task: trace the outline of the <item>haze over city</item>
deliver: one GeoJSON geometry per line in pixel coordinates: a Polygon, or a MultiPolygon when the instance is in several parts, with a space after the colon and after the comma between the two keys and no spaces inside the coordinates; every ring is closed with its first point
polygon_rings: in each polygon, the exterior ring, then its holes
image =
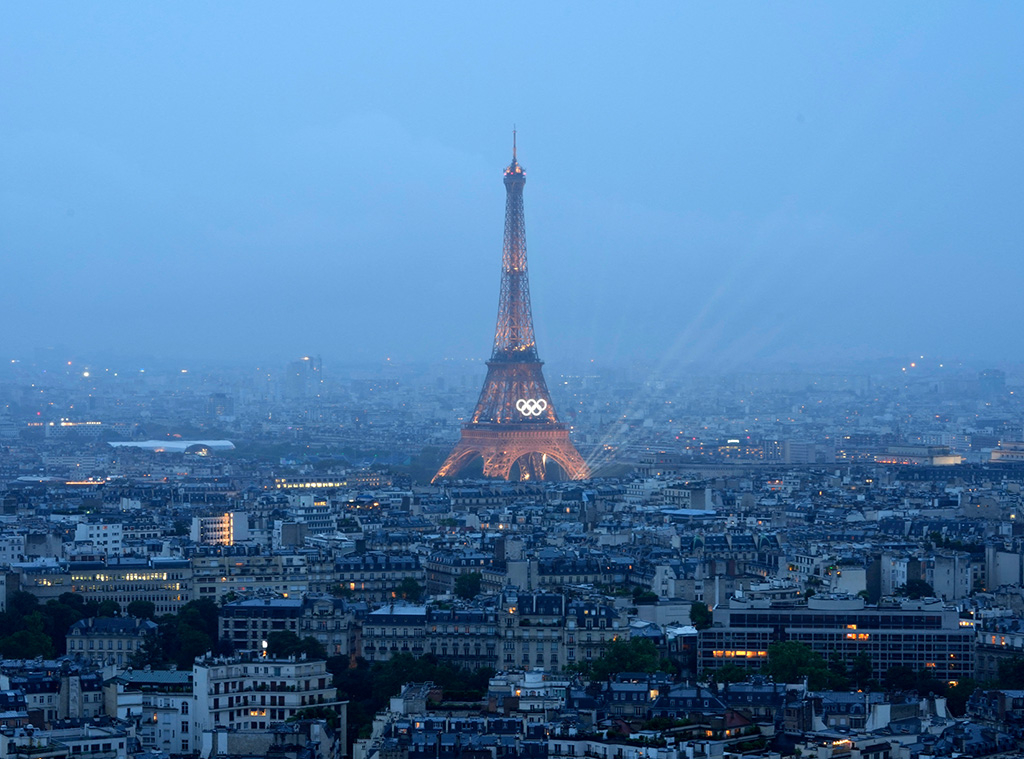
{"type": "Polygon", "coordinates": [[[357,5],[59,3],[6,5],[0,12],[0,69],[5,83],[0,135],[0,271],[9,288],[1,341],[9,358],[102,356],[203,361],[289,360],[313,350],[330,363],[487,358],[493,333],[505,198],[499,175],[510,159],[513,124],[518,129],[539,352],[549,364],[634,361],[738,369],[765,362],[812,364],[926,356],[939,360],[1018,361],[1019,342],[1008,327],[1021,322],[1021,187],[1024,68],[1018,42],[1024,11],[1018,4],[737,5],[726,8],[664,4],[628,8],[611,4],[357,5]]]}
{"type": "Polygon", "coordinates": [[[0,4],[0,270],[7,300],[0,332],[0,759],[1024,759],[1024,359],[1021,355],[1024,89],[1021,3],[592,3],[65,2],[0,4]]]}

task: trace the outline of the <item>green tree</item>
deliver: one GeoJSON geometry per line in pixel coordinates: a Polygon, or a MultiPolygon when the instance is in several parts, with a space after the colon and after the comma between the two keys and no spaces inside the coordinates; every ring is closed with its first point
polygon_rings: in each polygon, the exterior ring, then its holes
{"type": "Polygon", "coordinates": [[[111,600],[103,600],[99,605],[95,615],[99,617],[114,617],[120,615],[121,607],[118,602],[111,600]]]}
{"type": "Polygon", "coordinates": [[[690,615],[690,619],[693,626],[700,630],[706,629],[711,627],[713,619],[712,613],[704,603],[699,601],[695,601],[691,604],[690,615]]]}
{"type": "Polygon", "coordinates": [[[825,690],[843,686],[843,681],[831,670],[823,657],[805,644],[795,641],[783,641],[770,644],[768,650],[768,662],[764,669],[765,673],[771,676],[777,683],[795,683],[807,678],[808,686],[811,690],[825,690]]]}
{"type": "Polygon", "coordinates": [[[873,678],[874,671],[872,661],[870,655],[866,652],[859,652],[850,664],[849,671],[849,676],[853,683],[859,688],[863,690],[876,690],[879,684],[873,678]]]}
{"type": "Polygon", "coordinates": [[[1021,690],[1024,689],[1024,658],[1020,657],[1016,657],[1001,661],[998,666],[998,672],[996,684],[999,689],[1021,690]]]}
{"type": "Polygon", "coordinates": [[[954,716],[961,717],[965,715],[967,702],[969,698],[978,687],[977,681],[971,678],[968,678],[957,681],[955,685],[949,686],[946,692],[947,704],[950,711],[954,716]]]}
{"type": "Polygon", "coordinates": [[[948,687],[947,683],[934,678],[927,670],[916,671],[907,665],[896,665],[888,669],[883,678],[883,685],[887,692],[904,691],[915,691],[922,696],[932,692],[939,695],[945,694],[948,687]]]}
{"type": "Polygon", "coordinates": [[[348,657],[337,657],[328,658],[327,668],[334,675],[333,684],[338,690],[338,698],[348,700],[347,714],[348,734],[347,738],[350,744],[359,737],[361,732],[369,729],[377,710],[383,707],[383,701],[378,705],[373,699],[372,671],[370,665],[362,659],[352,663],[348,657]]]}
{"type": "Polygon", "coordinates": [[[218,635],[218,624],[219,610],[215,602],[210,599],[198,599],[185,604],[179,612],[178,617],[183,623],[204,633],[212,640],[216,640],[218,635]]]}
{"type": "Polygon", "coordinates": [[[44,632],[45,619],[42,613],[38,611],[34,611],[22,618],[20,629],[7,636],[0,639],[0,655],[6,658],[29,659],[41,656],[50,657],[54,655],[54,648],[51,638],[44,632]]]}
{"type": "Polygon", "coordinates": [[[648,589],[637,586],[634,590],[632,597],[633,599],[633,603],[639,605],[650,605],[658,603],[659,598],[658,594],[648,589]]]}
{"type": "Polygon", "coordinates": [[[127,612],[129,616],[141,619],[154,619],[156,608],[154,602],[143,600],[136,600],[131,602],[127,606],[127,612]]]}
{"type": "Polygon", "coordinates": [[[16,618],[20,619],[25,617],[37,610],[39,605],[38,599],[33,594],[23,591],[16,591],[8,601],[6,610],[16,618]]]}
{"type": "Polygon", "coordinates": [[[924,580],[916,579],[909,579],[905,585],[901,586],[895,590],[895,595],[905,596],[913,600],[928,597],[934,597],[934,592],[933,587],[924,580]]]}
{"type": "Polygon", "coordinates": [[[309,636],[302,638],[292,631],[276,631],[270,633],[267,638],[268,645],[267,650],[269,656],[275,658],[287,658],[293,656],[299,656],[303,654],[312,659],[326,659],[327,655],[324,646],[314,638],[309,636]]]}
{"type": "Polygon", "coordinates": [[[733,663],[728,663],[717,669],[712,671],[708,674],[708,678],[711,682],[720,683],[731,683],[742,682],[748,677],[749,671],[733,663]]]}
{"type": "Polygon", "coordinates": [[[846,660],[835,651],[831,651],[829,657],[827,664],[829,674],[828,677],[828,688],[835,690],[846,690],[849,686],[850,682],[847,674],[848,668],[846,660]]]}
{"type": "Polygon", "coordinates": [[[938,695],[945,695],[949,687],[947,681],[943,680],[939,680],[928,670],[920,670],[917,674],[917,683],[915,688],[920,695],[926,695],[930,693],[938,695]]]}
{"type": "Polygon", "coordinates": [[[143,639],[139,647],[132,655],[129,662],[132,667],[140,669],[147,666],[157,669],[165,669],[169,662],[159,633],[148,633],[143,639]]]}
{"type": "MultiPolygon", "coordinates": [[[[630,592],[634,605],[638,599],[648,597],[647,594],[652,593],[650,589],[640,585],[634,585],[630,592]]],[[[655,593],[655,599],[657,599],[657,595],[655,593]]]]}
{"type": "Polygon", "coordinates": [[[319,705],[304,708],[299,710],[286,720],[292,722],[309,719],[323,719],[333,731],[339,727],[340,718],[336,709],[328,706],[319,705]]]}
{"type": "Polygon", "coordinates": [[[478,572],[462,573],[456,579],[454,588],[455,594],[464,599],[469,600],[479,595],[481,588],[482,574],[478,572]]]}
{"type": "Polygon", "coordinates": [[[57,599],[52,599],[42,606],[34,595],[24,592],[17,592],[10,599],[6,611],[0,614],[0,639],[6,641],[5,646],[12,656],[44,656],[63,655],[66,650],[66,637],[70,627],[85,616],[88,610],[81,596],[65,592],[57,599]]]}
{"type": "Polygon", "coordinates": [[[495,672],[489,668],[471,671],[459,668],[437,660],[435,656],[414,657],[408,653],[400,654],[385,662],[377,662],[371,666],[364,660],[352,661],[347,657],[331,657],[326,664],[334,676],[334,686],[338,688],[340,698],[348,700],[348,737],[350,742],[361,735],[367,737],[375,715],[405,683],[431,681],[442,688],[447,699],[478,700],[486,693],[489,680],[495,672]]]}
{"type": "Polygon", "coordinates": [[[642,723],[641,730],[652,730],[662,732],[675,728],[685,726],[692,724],[690,720],[667,717],[654,717],[642,723]]]}
{"type": "Polygon", "coordinates": [[[405,652],[395,656],[386,662],[374,663],[372,670],[372,686],[373,698],[384,703],[405,683],[431,681],[443,689],[446,697],[461,700],[475,700],[481,697],[486,691],[489,678],[494,674],[491,668],[469,671],[438,660],[436,656],[430,655],[415,657],[405,652]]]}
{"type": "Polygon", "coordinates": [[[177,629],[177,650],[175,661],[179,669],[192,669],[196,658],[202,656],[213,649],[214,640],[204,632],[188,625],[179,625],[177,629]]]}
{"type": "Polygon", "coordinates": [[[45,620],[44,631],[53,641],[57,655],[64,655],[66,648],[66,636],[71,626],[83,618],[81,610],[63,603],[56,599],[52,599],[39,609],[45,620]]]}
{"type": "Polygon", "coordinates": [[[416,603],[422,600],[424,592],[423,588],[414,578],[406,577],[399,582],[395,589],[395,593],[398,597],[411,602],[416,603]]]}
{"type": "Polygon", "coordinates": [[[86,612],[86,601],[84,597],[79,594],[70,592],[61,593],[57,600],[60,603],[74,609],[80,613],[84,617],[89,615],[86,612]]]}
{"type": "Polygon", "coordinates": [[[916,690],[918,681],[917,674],[913,668],[907,665],[895,665],[887,669],[883,677],[883,686],[887,692],[906,691],[916,690]]]}
{"type": "Polygon", "coordinates": [[[574,669],[596,681],[603,681],[620,672],[655,672],[659,670],[669,672],[675,670],[668,661],[661,658],[654,643],[649,638],[633,638],[627,641],[617,639],[606,646],[601,656],[589,662],[580,662],[574,669]]]}
{"type": "Polygon", "coordinates": [[[211,599],[200,599],[185,604],[177,614],[164,615],[157,620],[159,645],[166,660],[175,663],[182,669],[191,669],[195,658],[215,649],[215,645],[218,639],[218,607],[211,599]]]}

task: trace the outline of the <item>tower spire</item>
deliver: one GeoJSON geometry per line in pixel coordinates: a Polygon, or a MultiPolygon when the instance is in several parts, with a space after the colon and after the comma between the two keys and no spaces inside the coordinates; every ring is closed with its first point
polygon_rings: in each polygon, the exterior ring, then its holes
{"type": "Polygon", "coordinates": [[[522,360],[527,357],[536,358],[536,348],[529,288],[523,202],[523,190],[526,180],[525,171],[516,158],[516,130],[513,131],[513,162],[505,169],[503,182],[506,188],[506,211],[503,246],[502,271],[498,315],[492,359],[503,359],[522,360]]]}

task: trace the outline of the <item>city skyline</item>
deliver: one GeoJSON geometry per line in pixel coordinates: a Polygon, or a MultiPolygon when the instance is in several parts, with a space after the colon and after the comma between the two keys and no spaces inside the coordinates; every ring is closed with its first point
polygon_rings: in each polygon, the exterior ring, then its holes
{"type": "Polygon", "coordinates": [[[1022,320],[1024,66],[1020,4],[642,4],[282,4],[263,0],[165,4],[56,2],[0,5],[0,275],[7,286],[0,358],[0,759],[250,759],[935,759],[1024,756],[1024,360],[1014,326],[1022,320]]]}

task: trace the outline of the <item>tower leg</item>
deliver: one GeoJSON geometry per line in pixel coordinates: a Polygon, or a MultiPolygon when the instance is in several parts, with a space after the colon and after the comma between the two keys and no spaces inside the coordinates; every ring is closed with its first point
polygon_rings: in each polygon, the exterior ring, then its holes
{"type": "Polygon", "coordinates": [[[544,454],[536,452],[532,452],[518,459],[518,463],[520,470],[520,480],[544,480],[546,476],[546,469],[544,459],[544,454]]]}
{"type": "Polygon", "coordinates": [[[440,478],[449,477],[453,477],[478,455],[482,452],[475,446],[467,445],[465,441],[460,441],[451,452],[432,479],[432,483],[440,478]]]}

